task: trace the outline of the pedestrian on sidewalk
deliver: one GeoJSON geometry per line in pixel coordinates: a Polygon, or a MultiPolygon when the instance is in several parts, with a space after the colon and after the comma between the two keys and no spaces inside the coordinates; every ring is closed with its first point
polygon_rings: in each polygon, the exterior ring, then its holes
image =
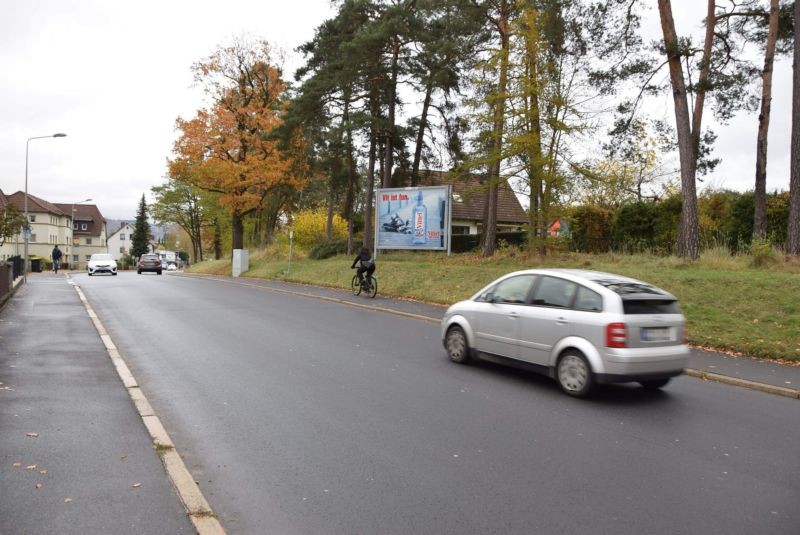
{"type": "Polygon", "coordinates": [[[53,272],[57,273],[60,265],[60,261],[62,256],[62,252],[59,248],[57,244],[56,244],[53,249],[51,253],[51,257],[53,265],[53,272]]]}

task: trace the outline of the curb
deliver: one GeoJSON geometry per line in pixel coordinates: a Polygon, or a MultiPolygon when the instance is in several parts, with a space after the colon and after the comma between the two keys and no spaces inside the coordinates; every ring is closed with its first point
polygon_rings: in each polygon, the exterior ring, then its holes
{"type": "Polygon", "coordinates": [[[800,390],[761,383],[745,379],[708,372],[703,370],[692,369],[686,368],[683,374],[703,380],[716,382],[740,387],[775,395],[796,399],[800,399],[800,390]]]}
{"type": "Polygon", "coordinates": [[[75,284],[67,273],[67,279],[75,288],[104,345],[113,364],[135,407],[151,437],[154,447],[158,452],[167,473],[191,521],[199,535],[225,535],[225,530],[215,516],[211,508],[182,459],[175,449],[174,444],[140,388],[134,377],[79,286],[75,284]]]}

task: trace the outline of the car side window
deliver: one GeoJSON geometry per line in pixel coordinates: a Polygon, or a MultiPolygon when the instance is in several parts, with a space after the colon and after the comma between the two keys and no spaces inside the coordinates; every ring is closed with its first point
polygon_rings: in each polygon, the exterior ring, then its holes
{"type": "Polygon", "coordinates": [[[579,286],[577,292],[573,308],[577,310],[596,312],[602,311],[602,296],[599,294],[582,286],[579,286]]]}
{"type": "Polygon", "coordinates": [[[521,275],[504,280],[496,285],[490,292],[491,301],[498,303],[513,304],[525,304],[532,285],[536,277],[533,275],[521,275]]]}
{"type": "Polygon", "coordinates": [[[533,305],[565,308],[569,308],[577,291],[578,285],[570,281],[554,277],[545,276],[541,278],[533,297],[533,305]]]}

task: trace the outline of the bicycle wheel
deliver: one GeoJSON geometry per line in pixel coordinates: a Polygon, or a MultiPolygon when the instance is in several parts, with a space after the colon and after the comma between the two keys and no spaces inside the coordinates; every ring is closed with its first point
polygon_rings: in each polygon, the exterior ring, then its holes
{"type": "Polygon", "coordinates": [[[359,295],[361,292],[362,288],[357,275],[354,275],[351,282],[351,288],[354,295],[359,295]]]}
{"type": "Polygon", "coordinates": [[[368,279],[367,295],[372,298],[374,298],[377,292],[378,287],[378,283],[377,278],[373,276],[369,276],[368,279]]]}

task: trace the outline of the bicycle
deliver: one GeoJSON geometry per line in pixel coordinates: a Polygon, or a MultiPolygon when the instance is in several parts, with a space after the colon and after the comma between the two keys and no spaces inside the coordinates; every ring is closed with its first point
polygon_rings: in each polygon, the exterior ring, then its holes
{"type": "Polygon", "coordinates": [[[354,295],[360,295],[362,291],[369,297],[374,298],[377,292],[378,286],[378,282],[376,276],[365,274],[363,281],[359,284],[358,274],[355,274],[351,282],[351,289],[354,295]]]}

